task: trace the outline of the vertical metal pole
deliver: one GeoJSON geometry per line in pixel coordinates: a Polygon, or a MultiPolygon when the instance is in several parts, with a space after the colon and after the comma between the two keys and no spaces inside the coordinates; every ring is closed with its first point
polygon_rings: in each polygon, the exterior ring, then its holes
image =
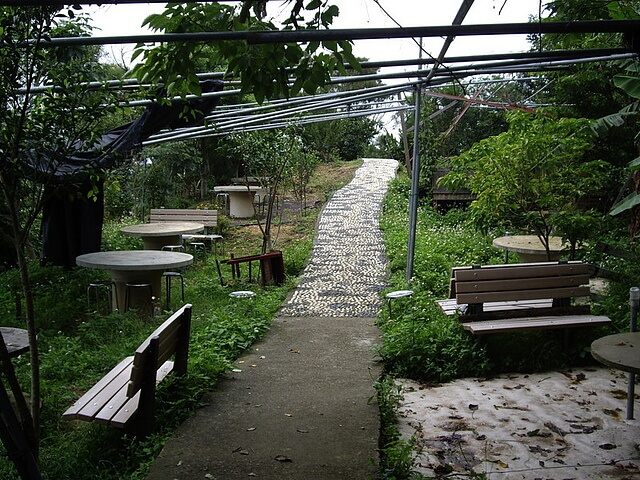
{"type": "MultiPolygon", "coordinates": [[[[631,316],[630,325],[630,331],[635,332],[637,328],[637,316],[640,303],[640,288],[636,287],[632,287],[630,290],[630,301],[629,299],[631,316]]],[[[626,418],[631,421],[634,417],[635,383],[635,373],[629,373],[628,378],[627,414],[626,418]]]]}
{"type": "MultiPolygon", "coordinates": [[[[418,83],[415,87],[414,128],[413,163],[412,164],[412,183],[409,208],[409,232],[406,275],[406,283],[410,284],[413,274],[415,250],[415,241],[417,225],[418,192],[419,188],[420,160],[419,130],[420,124],[421,98],[421,92],[422,84],[418,83]]],[[[419,57],[422,58],[422,39],[420,39],[420,52],[419,57]]]]}
{"type": "MultiPolygon", "coordinates": [[[[506,248],[505,250],[505,258],[504,263],[507,264],[508,264],[509,260],[509,252],[506,248]]],[[[505,232],[505,236],[510,236],[510,232],[506,231],[508,232],[505,232]]]]}

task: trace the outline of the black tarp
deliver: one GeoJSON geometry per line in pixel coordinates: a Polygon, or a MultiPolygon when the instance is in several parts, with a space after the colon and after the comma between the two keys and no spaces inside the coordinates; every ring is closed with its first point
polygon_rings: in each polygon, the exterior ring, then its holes
{"type": "MultiPolygon", "coordinates": [[[[75,266],[75,258],[79,255],[100,250],[104,207],[102,181],[90,181],[88,173],[94,174],[108,170],[119,164],[132,151],[141,147],[142,142],[152,135],[162,130],[178,128],[201,123],[204,116],[216,106],[218,97],[197,99],[189,101],[175,101],[168,105],[156,103],[148,107],[137,120],[104,133],[97,143],[88,148],[79,148],[76,153],[60,162],[41,157],[30,163],[37,179],[47,179],[42,222],[42,263],[70,267],[75,266]],[[190,114],[183,115],[186,105],[190,114]],[[96,195],[88,194],[97,191],[96,195]]],[[[210,80],[201,82],[202,93],[222,90],[222,82],[210,80]]]]}

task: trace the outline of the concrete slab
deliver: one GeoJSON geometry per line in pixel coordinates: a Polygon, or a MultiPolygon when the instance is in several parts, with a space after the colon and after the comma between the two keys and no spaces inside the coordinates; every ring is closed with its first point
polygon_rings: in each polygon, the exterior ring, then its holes
{"type": "Polygon", "coordinates": [[[237,361],[237,367],[203,400],[208,404],[177,430],[151,468],[148,480],[233,479],[359,479],[376,478],[378,467],[379,414],[373,384],[381,373],[372,347],[380,340],[374,318],[356,318],[291,317],[275,319],[269,333],[237,361]]]}
{"type": "Polygon", "coordinates": [[[404,439],[414,438],[415,444],[414,470],[427,477],[467,478],[484,475],[489,479],[504,480],[568,479],[585,480],[618,479],[623,480],[640,479],[640,420],[625,420],[625,408],[628,377],[626,373],[605,368],[591,367],[555,372],[501,375],[494,378],[468,378],[437,385],[423,385],[412,380],[398,379],[404,397],[398,409],[399,425],[404,439]]]}

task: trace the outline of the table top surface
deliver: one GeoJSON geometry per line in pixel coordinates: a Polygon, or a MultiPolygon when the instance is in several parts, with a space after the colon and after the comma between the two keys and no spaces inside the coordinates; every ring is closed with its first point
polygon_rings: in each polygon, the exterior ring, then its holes
{"type": "Polygon", "coordinates": [[[214,192],[244,192],[248,193],[251,192],[255,192],[263,189],[263,187],[257,186],[236,185],[235,185],[228,186],[218,186],[214,187],[214,192]]]}
{"type": "Polygon", "coordinates": [[[0,331],[4,340],[9,356],[11,357],[19,355],[29,350],[28,334],[26,329],[7,327],[0,327],[0,331]]]}
{"type": "Polygon", "coordinates": [[[157,237],[192,233],[196,233],[204,230],[204,225],[196,222],[159,222],[155,223],[148,223],[133,225],[121,228],[121,233],[130,236],[157,237]]]}
{"type": "Polygon", "coordinates": [[[77,265],[90,268],[94,268],[106,270],[120,270],[124,271],[139,270],[159,270],[182,267],[192,264],[193,260],[193,255],[177,252],[154,250],[132,250],[130,251],[114,251],[98,252],[80,255],[76,259],[77,265]]]}
{"type": "MultiPolygon", "coordinates": [[[[493,240],[493,246],[499,248],[519,253],[529,253],[533,254],[540,253],[544,253],[545,249],[540,240],[536,235],[515,235],[499,237],[493,240]]],[[[549,246],[551,252],[561,252],[566,245],[563,245],[561,237],[553,236],[549,238],[549,246]]]]}
{"type": "Polygon", "coordinates": [[[609,335],[595,340],[591,345],[591,353],[594,358],[605,365],[628,372],[636,373],[640,373],[640,332],[632,332],[609,335]]]}

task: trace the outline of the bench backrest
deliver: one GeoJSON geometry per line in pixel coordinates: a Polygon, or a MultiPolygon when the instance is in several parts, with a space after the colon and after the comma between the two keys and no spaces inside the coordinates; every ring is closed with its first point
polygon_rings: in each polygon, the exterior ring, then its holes
{"type": "Polygon", "coordinates": [[[569,307],[571,298],[588,297],[590,293],[589,282],[589,266],[578,261],[570,262],[552,262],[480,266],[472,267],[460,267],[452,269],[451,298],[455,298],[457,303],[470,305],[470,313],[482,313],[482,305],[489,302],[508,302],[553,299],[553,307],[569,307]]]}
{"type": "Polygon", "coordinates": [[[151,209],[150,216],[150,222],[156,222],[179,221],[191,221],[201,223],[206,227],[217,227],[217,210],[193,209],[162,209],[151,209]]]}
{"type": "Polygon", "coordinates": [[[147,385],[152,391],[156,381],[156,373],[170,358],[174,357],[171,371],[181,374],[186,374],[187,368],[192,304],[186,304],[158,327],[138,348],[134,354],[133,364],[130,379],[127,390],[127,397],[132,397],[147,385]]]}

